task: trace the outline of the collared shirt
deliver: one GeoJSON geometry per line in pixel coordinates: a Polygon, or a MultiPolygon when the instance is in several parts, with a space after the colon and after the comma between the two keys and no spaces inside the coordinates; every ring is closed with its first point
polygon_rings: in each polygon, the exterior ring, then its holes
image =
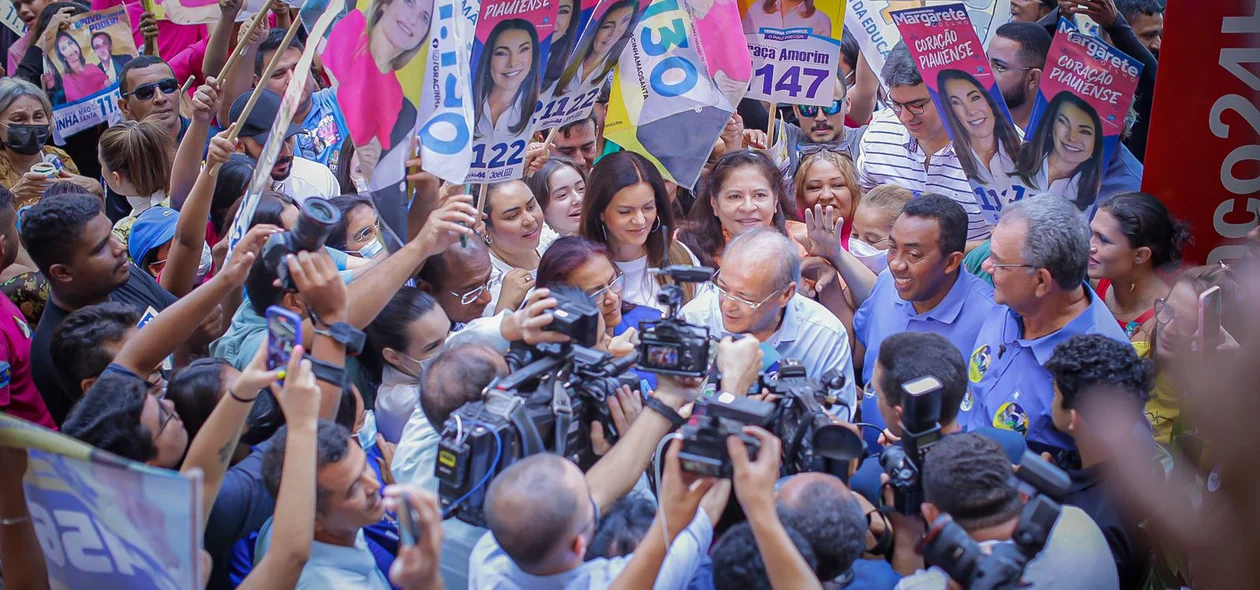
{"type": "MultiPolygon", "coordinates": [[[[353,548],[312,541],[309,559],[303,568],[296,586],[295,590],[339,590],[349,588],[372,590],[388,590],[392,588],[385,576],[378,568],[376,560],[367,543],[364,533],[361,528],[356,534],[353,548]]],[[[272,528],[270,521],[259,535],[258,550],[255,555],[255,564],[262,559],[270,545],[272,528]]]]}
{"type": "Polygon", "coordinates": [[[344,141],[349,135],[349,130],[344,116],[339,106],[333,89],[324,89],[312,94],[310,110],[302,124],[303,133],[295,137],[295,144],[297,155],[327,166],[335,174],[341,147],[344,141]]]}
{"type": "Polygon", "coordinates": [[[1090,304],[1082,313],[1056,332],[1031,340],[1022,338],[1023,329],[1022,320],[1011,308],[1002,306],[988,316],[977,338],[968,362],[968,373],[972,388],[962,404],[958,422],[967,430],[988,426],[1017,431],[1025,436],[1031,449],[1037,452],[1075,449],[1072,439],[1059,432],[1053,425],[1051,412],[1054,395],[1052,375],[1043,367],[1053,354],[1056,346],[1074,336],[1084,334],[1100,334],[1128,344],[1128,339],[1102,300],[1096,296],[1088,286],[1083,287],[1090,304]]]}
{"type": "Polygon", "coordinates": [[[289,196],[299,203],[310,197],[318,197],[330,199],[341,194],[340,185],[330,169],[326,166],[299,156],[295,156],[292,161],[290,175],[284,180],[275,182],[273,186],[274,190],[289,196]]]}
{"type": "Polygon", "coordinates": [[[511,132],[510,128],[521,121],[523,114],[521,102],[522,98],[518,98],[507,110],[500,114],[497,123],[491,121],[491,109],[488,99],[482,105],[482,110],[476,122],[474,138],[478,141],[489,145],[510,142],[518,138],[521,134],[511,132]]]}
{"type": "MultiPolygon", "coordinates": [[[[838,370],[844,377],[843,400],[851,410],[856,406],[856,389],[846,327],[832,313],[820,304],[794,293],[784,310],[780,326],[764,343],[776,349],[783,358],[798,360],[805,368],[810,379],[820,379],[831,370],[838,370]]],[[[737,336],[725,329],[717,291],[709,290],[699,295],[681,309],[680,315],[685,321],[707,327],[714,337],[737,336]]]]}
{"type": "Polygon", "coordinates": [[[427,490],[437,492],[437,483],[434,472],[439,443],[441,438],[438,432],[429,421],[427,415],[420,407],[416,407],[402,428],[389,470],[398,483],[412,484],[427,490]]]}
{"type": "Polygon", "coordinates": [[[0,412],[19,417],[53,430],[58,429],[33,381],[31,369],[31,340],[32,332],[20,310],[6,297],[0,296],[0,412]]]}
{"type": "MultiPolygon", "coordinates": [[[[993,288],[970,273],[961,271],[945,296],[934,308],[919,314],[911,303],[901,298],[895,288],[891,272],[886,270],[879,275],[869,296],[855,313],[853,323],[855,338],[865,346],[863,371],[865,382],[869,382],[873,375],[883,340],[894,334],[907,331],[940,334],[956,346],[965,359],[986,319],[997,307],[993,300],[993,288]]],[[[883,428],[885,424],[878,410],[874,389],[867,385],[862,403],[862,416],[864,421],[883,428]]],[[[879,434],[868,428],[866,433],[873,437],[879,434]]]]}
{"type": "Polygon", "coordinates": [[[983,214],[955,153],[952,142],[934,154],[927,155],[890,109],[876,114],[860,141],[860,153],[857,163],[860,183],[864,192],[882,184],[894,184],[912,191],[916,196],[926,193],[942,194],[959,203],[968,214],[968,241],[988,239],[990,227],[983,214]]]}
{"type": "Polygon", "coordinates": [[[1138,521],[1125,509],[1126,505],[1121,498],[1117,498],[1103,481],[1105,473],[1105,465],[1099,464],[1087,468],[1066,471],[1071,480],[1071,486],[1063,503],[1078,507],[1092,518],[1101,530],[1111,550],[1121,582],[1121,588],[1138,588],[1149,565],[1149,548],[1145,542],[1145,534],[1139,530],[1138,521]]]}
{"type": "MultiPolygon", "coordinates": [[[[473,590],[491,589],[503,590],[597,590],[609,587],[630,561],[632,554],[609,559],[599,558],[589,561],[570,571],[549,576],[535,576],[522,571],[500,547],[491,532],[487,532],[476,545],[469,559],[468,589],[473,590]]],[[[658,573],[654,587],[658,590],[684,589],[712,544],[713,525],[704,510],[698,510],[694,519],[672,543],[658,573]]]]}

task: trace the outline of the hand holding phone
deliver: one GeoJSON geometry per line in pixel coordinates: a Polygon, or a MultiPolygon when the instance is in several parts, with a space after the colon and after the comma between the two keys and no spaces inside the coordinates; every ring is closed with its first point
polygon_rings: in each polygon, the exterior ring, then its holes
{"type": "MultiPolygon", "coordinates": [[[[295,348],[301,344],[302,320],[296,313],[281,307],[273,305],[267,309],[266,314],[268,333],[267,369],[270,371],[278,368],[283,369],[287,366],[295,348]]],[[[284,378],[283,370],[279,379],[282,383],[284,378]]]]}

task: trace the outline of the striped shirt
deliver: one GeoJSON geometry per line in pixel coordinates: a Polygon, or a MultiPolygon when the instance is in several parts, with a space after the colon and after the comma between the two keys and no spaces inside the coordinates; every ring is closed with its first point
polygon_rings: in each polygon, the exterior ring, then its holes
{"type": "Polygon", "coordinates": [[[857,165],[862,189],[866,191],[882,184],[894,184],[910,190],[917,196],[926,192],[947,196],[961,205],[968,215],[968,241],[988,240],[991,229],[975,199],[974,194],[956,155],[952,142],[931,156],[930,161],[918,143],[900,122],[893,111],[885,110],[876,114],[860,142],[861,147],[857,165]]]}

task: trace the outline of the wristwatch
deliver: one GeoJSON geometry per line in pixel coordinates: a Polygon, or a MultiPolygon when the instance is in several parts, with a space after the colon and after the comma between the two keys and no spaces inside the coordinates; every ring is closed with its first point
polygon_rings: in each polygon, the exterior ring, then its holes
{"type": "Polygon", "coordinates": [[[346,354],[350,356],[357,356],[362,350],[365,340],[365,333],[349,324],[345,322],[336,322],[322,329],[317,326],[313,329],[315,334],[328,337],[341,344],[345,347],[346,354]]]}
{"type": "Polygon", "coordinates": [[[681,416],[678,412],[666,405],[658,399],[654,397],[648,397],[645,403],[646,407],[656,412],[667,419],[672,425],[674,430],[686,423],[686,419],[681,416]]]}
{"type": "Polygon", "coordinates": [[[347,378],[345,368],[313,357],[309,355],[305,355],[305,359],[311,362],[312,372],[317,380],[341,387],[345,389],[347,378]]]}

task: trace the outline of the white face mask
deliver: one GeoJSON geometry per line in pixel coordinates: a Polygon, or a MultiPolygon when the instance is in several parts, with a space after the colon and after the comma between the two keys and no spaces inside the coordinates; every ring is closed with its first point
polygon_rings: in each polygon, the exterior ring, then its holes
{"type": "Polygon", "coordinates": [[[852,238],[849,242],[849,251],[855,257],[865,266],[873,272],[880,275],[888,266],[887,255],[887,250],[881,250],[856,238],[852,238]]]}
{"type": "Polygon", "coordinates": [[[370,191],[369,185],[366,179],[362,177],[357,177],[352,179],[357,192],[364,195],[368,194],[370,191]]]}
{"type": "Polygon", "coordinates": [[[358,254],[365,259],[371,259],[384,250],[384,244],[378,239],[373,239],[358,251],[358,254]]]}
{"type": "Polygon", "coordinates": [[[213,262],[211,250],[208,244],[203,244],[203,249],[200,258],[195,281],[195,284],[199,284],[203,281],[205,276],[209,273],[212,268],[213,262]]]}
{"type": "Polygon", "coordinates": [[[375,446],[376,442],[377,428],[375,416],[373,410],[365,410],[363,426],[355,433],[362,449],[366,451],[375,446]]]}

